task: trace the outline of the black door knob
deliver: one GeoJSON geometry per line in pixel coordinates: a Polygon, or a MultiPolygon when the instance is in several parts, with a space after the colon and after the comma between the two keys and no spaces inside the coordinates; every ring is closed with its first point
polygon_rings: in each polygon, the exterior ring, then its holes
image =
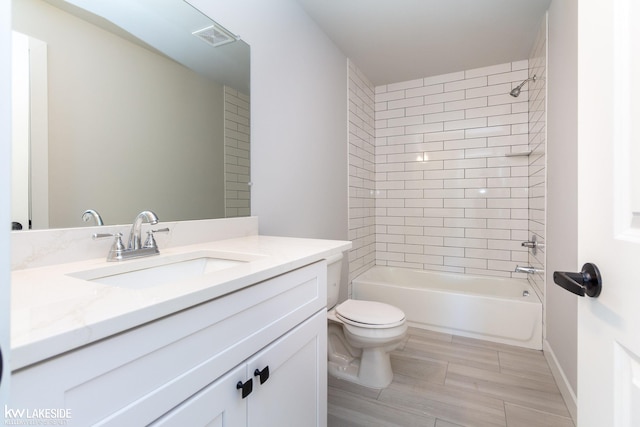
{"type": "Polygon", "coordinates": [[[602,287],[602,278],[596,265],[591,263],[587,263],[583,265],[581,272],[577,273],[567,272],[554,272],[553,277],[555,283],[567,290],[575,294],[584,297],[585,295],[596,298],[600,295],[602,287]]]}

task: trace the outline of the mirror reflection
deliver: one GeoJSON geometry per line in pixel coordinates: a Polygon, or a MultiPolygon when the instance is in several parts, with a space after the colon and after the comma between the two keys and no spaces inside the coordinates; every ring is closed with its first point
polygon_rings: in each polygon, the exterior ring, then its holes
{"type": "Polygon", "coordinates": [[[249,148],[250,144],[249,97],[249,46],[182,0],[121,0],[99,1],[13,0],[14,51],[13,94],[14,139],[12,221],[34,229],[95,225],[94,215],[82,215],[88,209],[98,212],[105,224],[129,224],[138,212],[150,209],[163,221],[190,220],[249,215],[249,148]]]}

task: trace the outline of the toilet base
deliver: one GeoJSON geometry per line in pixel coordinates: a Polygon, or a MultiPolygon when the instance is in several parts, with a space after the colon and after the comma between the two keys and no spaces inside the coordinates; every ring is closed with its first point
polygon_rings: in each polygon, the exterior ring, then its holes
{"type": "Polygon", "coordinates": [[[386,388],[393,381],[393,375],[389,353],[400,345],[399,341],[387,346],[357,349],[348,343],[344,336],[341,325],[330,322],[328,330],[328,372],[334,377],[371,388],[378,389],[386,388]]]}
{"type": "Polygon", "coordinates": [[[333,360],[329,360],[328,365],[329,374],[337,378],[375,389],[382,389],[387,387],[393,380],[393,374],[389,354],[383,351],[371,351],[363,350],[362,358],[354,358],[346,363],[344,360],[337,361],[333,360]]]}

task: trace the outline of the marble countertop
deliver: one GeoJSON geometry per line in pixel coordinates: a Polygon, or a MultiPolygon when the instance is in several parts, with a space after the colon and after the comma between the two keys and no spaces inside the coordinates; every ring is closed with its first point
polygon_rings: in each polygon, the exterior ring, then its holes
{"type": "Polygon", "coordinates": [[[352,243],[344,241],[276,237],[255,235],[226,240],[162,249],[159,256],[131,260],[115,263],[106,261],[106,257],[50,266],[12,271],[11,322],[11,367],[15,370],[179,311],[342,252],[350,248],[352,243]],[[84,272],[101,268],[133,270],[138,264],[161,263],[166,259],[179,257],[194,252],[200,252],[209,256],[247,261],[234,266],[192,278],[139,289],[135,289],[97,283],[79,278],[84,272]]]}

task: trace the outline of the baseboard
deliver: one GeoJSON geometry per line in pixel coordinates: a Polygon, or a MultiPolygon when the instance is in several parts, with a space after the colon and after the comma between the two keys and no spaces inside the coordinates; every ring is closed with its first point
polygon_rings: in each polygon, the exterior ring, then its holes
{"type": "Polygon", "coordinates": [[[577,425],[577,398],[575,392],[571,387],[550,345],[547,340],[544,340],[543,345],[543,353],[562,396],[575,425],[577,425]]]}

